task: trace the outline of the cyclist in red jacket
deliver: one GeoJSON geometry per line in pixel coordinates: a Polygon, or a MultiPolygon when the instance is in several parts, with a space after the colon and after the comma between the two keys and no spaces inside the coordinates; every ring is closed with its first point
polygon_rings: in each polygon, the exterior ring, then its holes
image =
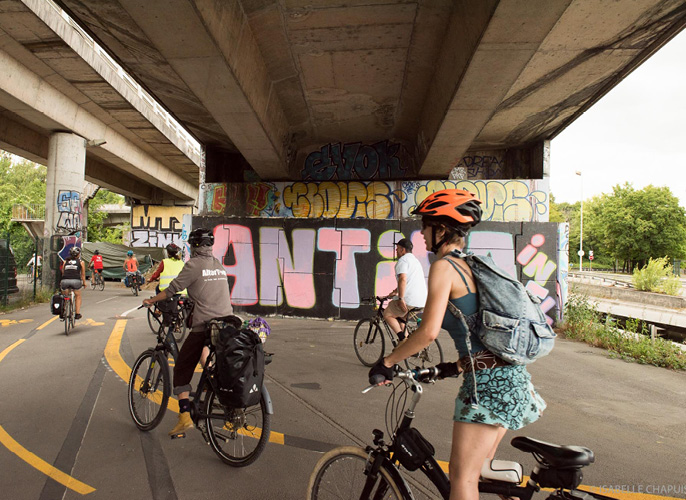
{"type": "Polygon", "coordinates": [[[101,275],[103,268],[103,258],[100,254],[99,250],[95,250],[93,256],[91,257],[89,266],[93,271],[91,278],[92,283],[94,283],[96,273],[101,275]]]}

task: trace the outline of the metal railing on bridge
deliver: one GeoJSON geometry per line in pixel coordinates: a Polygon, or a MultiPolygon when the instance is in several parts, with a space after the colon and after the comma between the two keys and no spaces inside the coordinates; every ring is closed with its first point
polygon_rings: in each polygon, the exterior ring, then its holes
{"type": "Polygon", "coordinates": [[[12,214],[11,219],[19,221],[32,221],[45,220],[45,204],[16,204],[12,206],[12,214]]]}

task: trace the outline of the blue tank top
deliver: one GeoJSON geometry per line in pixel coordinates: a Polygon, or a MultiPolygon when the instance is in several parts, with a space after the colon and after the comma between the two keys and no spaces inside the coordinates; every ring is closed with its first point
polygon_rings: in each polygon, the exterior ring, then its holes
{"type": "MultiPolygon", "coordinates": [[[[446,306],[446,311],[442,323],[442,328],[448,331],[455,344],[456,349],[460,358],[469,355],[466,338],[469,334],[471,345],[471,354],[486,350],[485,346],[483,345],[475,334],[471,332],[466,332],[461,321],[452,314],[446,306]]],[[[466,295],[453,299],[448,299],[464,314],[465,319],[471,330],[474,330],[473,325],[478,321],[478,300],[477,293],[471,290],[463,273],[454,261],[447,259],[459,274],[465,284],[468,291],[466,295]]]]}

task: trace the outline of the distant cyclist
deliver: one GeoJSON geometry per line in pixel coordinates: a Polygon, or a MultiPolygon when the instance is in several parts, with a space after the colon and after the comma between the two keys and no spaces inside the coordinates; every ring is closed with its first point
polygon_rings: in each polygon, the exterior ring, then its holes
{"type": "Polygon", "coordinates": [[[419,260],[412,254],[413,244],[407,239],[403,238],[396,243],[396,254],[398,258],[395,267],[395,272],[397,280],[397,288],[387,296],[398,298],[390,302],[384,312],[384,319],[393,332],[398,336],[399,340],[403,340],[405,336],[403,329],[397,318],[405,318],[410,308],[424,308],[427,297],[427,288],[423,270],[419,260]]]}
{"type": "MultiPolygon", "coordinates": [[[[160,282],[156,289],[158,293],[168,287],[172,280],[178,276],[184,266],[184,262],[181,258],[181,249],[176,244],[172,243],[166,246],[166,251],[168,258],[163,259],[156,270],[150,278],[150,282],[159,279],[160,282]]],[[[188,293],[184,289],[181,293],[185,295],[188,293]]]]}
{"type": "Polygon", "coordinates": [[[93,256],[91,257],[89,266],[93,271],[91,278],[92,283],[95,283],[95,278],[96,274],[99,274],[102,280],[103,258],[100,254],[99,250],[96,249],[93,256]]]}
{"type": "Polygon", "coordinates": [[[195,305],[192,317],[191,331],[182,346],[175,364],[173,377],[174,393],[179,399],[179,416],[177,424],[168,434],[173,437],[180,434],[193,427],[193,423],[189,413],[190,409],[189,397],[194,369],[203,356],[206,337],[206,322],[212,319],[233,315],[227,275],[223,265],[213,256],[212,249],[215,237],[210,229],[197,228],[190,233],[188,241],[191,247],[191,258],[185,265],[178,276],[163,290],[154,297],[143,300],[145,306],[168,298],[187,287],[189,297],[194,301],[195,305]]]}
{"type": "Polygon", "coordinates": [[[34,265],[35,266],[37,270],[37,274],[40,274],[40,271],[42,267],[42,256],[40,255],[36,256],[35,252],[32,256],[32,258],[28,261],[27,266],[30,270],[33,270],[34,265]]]}
{"type": "Polygon", "coordinates": [[[131,283],[129,281],[130,276],[139,274],[138,266],[138,262],[132,250],[128,250],[123,266],[124,270],[126,271],[127,283],[131,283]]]}
{"type": "Polygon", "coordinates": [[[69,251],[70,257],[63,262],[61,266],[62,276],[60,283],[60,289],[65,290],[70,288],[74,289],[75,297],[75,319],[81,319],[80,309],[82,300],[81,293],[81,289],[85,284],[85,263],[80,259],[81,249],[74,245],[69,251]]]}

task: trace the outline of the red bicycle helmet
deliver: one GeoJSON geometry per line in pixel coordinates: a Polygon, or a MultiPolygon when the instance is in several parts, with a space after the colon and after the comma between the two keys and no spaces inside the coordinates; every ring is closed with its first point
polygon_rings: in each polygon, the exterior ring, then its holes
{"type": "Polygon", "coordinates": [[[442,223],[447,217],[450,227],[457,229],[466,226],[467,229],[479,223],[481,219],[482,211],[480,206],[482,202],[474,195],[466,190],[456,189],[447,189],[433,193],[423,200],[411,213],[413,215],[420,215],[426,217],[433,217],[440,218],[442,223]]]}

